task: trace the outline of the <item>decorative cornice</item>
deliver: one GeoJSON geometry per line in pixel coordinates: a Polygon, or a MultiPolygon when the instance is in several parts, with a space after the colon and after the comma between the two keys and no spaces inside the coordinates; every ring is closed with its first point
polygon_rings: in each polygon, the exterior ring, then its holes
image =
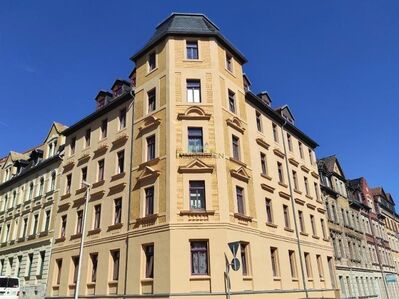
{"type": "Polygon", "coordinates": [[[249,182],[250,177],[247,172],[246,172],[244,167],[241,167],[236,170],[230,170],[230,172],[231,176],[236,178],[247,183],[249,182]]]}
{"type": "Polygon", "coordinates": [[[231,127],[238,131],[242,134],[244,133],[245,129],[242,125],[242,122],[236,117],[232,118],[234,119],[228,119],[226,120],[226,124],[231,127]]]}
{"type": "Polygon", "coordinates": [[[195,106],[191,106],[183,113],[178,113],[177,118],[179,120],[208,120],[211,118],[211,114],[205,113],[205,112],[201,107],[195,106]]]}
{"type": "Polygon", "coordinates": [[[207,165],[207,164],[200,160],[201,159],[196,158],[196,159],[192,161],[188,164],[184,166],[179,166],[178,169],[179,173],[212,173],[214,169],[214,166],[207,165]]]}
{"type": "Polygon", "coordinates": [[[261,146],[265,148],[267,151],[270,146],[264,139],[260,138],[256,138],[256,142],[261,146]]]}

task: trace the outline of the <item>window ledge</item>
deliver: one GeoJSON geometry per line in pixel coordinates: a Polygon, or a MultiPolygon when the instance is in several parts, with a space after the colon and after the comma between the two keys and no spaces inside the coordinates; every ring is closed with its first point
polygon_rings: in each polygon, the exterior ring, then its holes
{"type": "Polygon", "coordinates": [[[275,281],[281,281],[281,277],[277,276],[274,276],[273,279],[275,281]]]}
{"type": "Polygon", "coordinates": [[[266,225],[270,227],[277,228],[278,226],[276,224],[267,222],[266,221],[266,225]]]}
{"type": "Polygon", "coordinates": [[[261,173],[261,175],[262,177],[267,179],[271,181],[272,179],[272,177],[271,177],[266,174],[261,173]]]}
{"type": "Polygon", "coordinates": [[[248,222],[252,222],[253,217],[241,214],[242,213],[234,213],[234,217],[240,220],[241,220],[248,222]]]}
{"type": "Polygon", "coordinates": [[[297,282],[300,280],[296,277],[293,277],[292,280],[293,282],[297,282]]]}
{"type": "Polygon", "coordinates": [[[290,228],[285,227],[284,230],[290,232],[294,232],[294,230],[290,228]]]}
{"type": "Polygon", "coordinates": [[[66,240],[65,236],[63,236],[55,239],[55,243],[65,242],[64,241],[66,240]]]}
{"type": "Polygon", "coordinates": [[[244,167],[247,167],[247,164],[243,162],[232,157],[230,157],[229,160],[238,164],[244,167]]]}
{"type": "Polygon", "coordinates": [[[92,188],[95,188],[101,186],[105,183],[105,182],[104,178],[103,180],[98,181],[92,184],[92,188]]]}
{"type": "Polygon", "coordinates": [[[125,172],[121,172],[123,173],[116,174],[111,177],[111,181],[113,181],[123,178],[125,176],[125,172]]]}
{"type": "Polygon", "coordinates": [[[72,240],[76,239],[81,238],[82,234],[81,233],[77,233],[73,235],[71,235],[70,239],[72,240]]]}
{"type": "Polygon", "coordinates": [[[87,285],[87,287],[94,287],[96,284],[96,282],[88,282],[87,285]]]}
{"type": "Polygon", "coordinates": [[[313,200],[313,197],[309,195],[305,195],[308,199],[313,200]]]}
{"type": "Polygon", "coordinates": [[[145,74],[146,77],[150,75],[156,71],[158,70],[158,66],[157,66],[151,70],[148,70],[146,76],[145,74]]]}
{"type": "Polygon", "coordinates": [[[65,193],[67,194],[62,195],[60,199],[62,200],[67,198],[71,196],[71,193],[65,193]]]}
{"type": "Polygon", "coordinates": [[[141,281],[141,283],[149,283],[154,281],[154,279],[152,278],[143,278],[139,281],[141,281]]]}
{"type": "Polygon", "coordinates": [[[214,215],[215,213],[215,211],[213,210],[184,210],[180,211],[180,213],[181,217],[183,215],[214,215]]]}
{"type": "Polygon", "coordinates": [[[138,218],[137,217],[137,222],[143,223],[148,222],[154,221],[158,218],[158,214],[156,213],[148,215],[138,218]]]}
{"type": "Polygon", "coordinates": [[[309,234],[305,232],[301,232],[299,233],[303,236],[309,236],[309,234]]]}
{"type": "Polygon", "coordinates": [[[235,78],[236,78],[235,73],[234,75],[233,71],[229,70],[226,66],[225,69],[229,74],[235,78]]]}
{"type": "Polygon", "coordinates": [[[39,233],[39,237],[42,237],[48,235],[48,231],[44,231],[39,233]]]}
{"type": "Polygon", "coordinates": [[[316,239],[320,239],[320,237],[315,235],[312,235],[312,238],[316,239]]]}
{"type": "Polygon", "coordinates": [[[76,195],[84,192],[87,188],[86,187],[82,187],[78,189],[75,191],[75,193],[76,195]]]}
{"type": "Polygon", "coordinates": [[[196,63],[200,62],[204,62],[203,61],[202,59],[190,59],[186,58],[181,61],[186,62],[198,62],[196,63]]]}
{"type": "Polygon", "coordinates": [[[286,188],[289,186],[283,182],[278,182],[279,185],[286,188]]]}
{"type": "Polygon", "coordinates": [[[121,228],[123,225],[122,223],[119,223],[115,224],[108,226],[108,231],[109,231],[121,228]]]}
{"type": "Polygon", "coordinates": [[[301,195],[302,193],[300,190],[296,189],[294,189],[294,192],[297,193],[301,195]]]}
{"type": "Polygon", "coordinates": [[[89,230],[87,234],[89,235],[93,235],[97,234],[101,232],[101,228],[94,228],[96,229],[89,230]]]}
{"type": "Polygon", "coordinates": [[[330,240],[331,239],[325,238],[323,238],[323,241],[329,242],[330,240]]]}
{"type": "Polygon", "coordinates": [[[209,280],[212,278],[208,275],[196,275],[194,274],[190,276],[189,280],[193,281],[194,280],[209,280]]]}
{"type": "Polygon", "coordinates": [[[253,279],[253,277],[251,276],[243,276],[243,280],[246,281],[252,281],[253,279]]]}

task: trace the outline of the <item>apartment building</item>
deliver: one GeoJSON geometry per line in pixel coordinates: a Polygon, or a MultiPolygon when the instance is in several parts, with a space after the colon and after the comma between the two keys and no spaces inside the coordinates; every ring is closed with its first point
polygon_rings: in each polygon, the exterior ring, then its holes
{"type": "Polygon", "coordinates": [[[368,226],[369,221],[367,217],[368,206],[363,204],[363,200],[359,196],[359,191],[355,188],[348,188],[347,180],[340,164],[336,156],[330,156],[318,160],[319,171],[321,179],[321,186],[328,215],[328,225],[335,253],[335,259],[337,272],[337,276],[341,293],[341,298],[351,298],[381,296],[385,291],[375,254],[373,247],[367,243],[364,233],[368,226]],[[370,258],[370,251],[372,254],[370,258]]]}
{"type": "Polygon", "coordinates": [[[61,133],[67,128],[59,123],[53,123],[42,144],[22,153],[10,152],[0,163],[0,275],[7,276],[18,276],[21,280],[21,290],[30,296],[36,293],[41,296],[45,295],[54,230],[54,218],[59,197],[59,167],[63,150],[64,138],[61,133]]]}
{"type": "Polygon", "coordinates": [[[377,187],[370,190],[373,195],[376,212],[379,221],[374,229],[376,241],[376,246],[379,252],[380,265],[386,278],[387,290],[390,298],[395,298],[399,296],[399,287],[397,271],[395,260],[397,260],[397,244],[398,240],[397,229],[395,225],[397,221],[397,217],[395,209],[395,203],[390,193],[386,193],[382,187],[377,187]]]}
{"type": "Polygon", "coordinates": [[[74,295],[78,276],[79,260],[81,259],[81,274],[79,294],[87,296],[117,296],[125,293],[126,281],[125,282],[126,265],[130,179],[132,124],[133,114],[131,83],[124,80],[116,80],[111,88],[112,92],[100,91],[96,97],[96,111],[62,131],[65,138],[65,152],[63,161],[60,167],[60,198],[55,219],[54,233],[55,241],[53,246],[47,291],[47,297],[69,297],[74,295]],[[83,255],[79,250],[82,236],[85,237],[83,255]],[[87,214],[84,216],[84,208],[88,195],[87,214]]]}
{"type": "Polygon", "coordinates": [[[157,26],[155,32],[146,45],[131,58],[136,67],[130,76],[131,82],[120,80],[111,88],[113,92],[101,91],[97,97],[97,111],[65,130],[65,155],[61,166],[60,195],[54,230],[55,242],[52,253],[47,296],[61,298],[75,295],[79,260],[83,263],[78,294],[97,298],[114,297],[201,298],[205,297],[224,298],[229,295],[239,298],[337,298],[338,292],[335,277],[333,250],[328,236],[326,210],[322,200],[315,154],[317,143],[296,127],[294,117],[288,105],[274,108],[268,93],[254,94],[250,89],[250,80],[242,71],[247,58],[225,38],[215,24],[202,14],[173,14],[157,26]],[[87,230],[83,230],[83,207],[88,193],[87,230]],[[228,243],[232,243],[241,267],[232,267],[233,254],[228,243]],[[83,255],[79,256],[79,245],[83,235],[85,239],[83,255]]]}

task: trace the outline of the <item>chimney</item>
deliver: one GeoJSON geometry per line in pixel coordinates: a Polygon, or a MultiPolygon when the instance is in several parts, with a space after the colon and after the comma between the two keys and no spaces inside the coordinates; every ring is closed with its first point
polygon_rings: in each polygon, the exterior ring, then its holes
{"type": "Polygon", "coordinates": [[[117,79],[114,83],[111,88],[112,92],[114,98],[131,90],[130,84],[128,81],[120,79],[117,79]]]}
{"type": "Polygon", "coordinates": [[[272,101],[270,97],[266,91],[263,91],[261,92],[257,95],[264,103],[270,107],[271,107],[271,103],[272,101]]]}
{"type": "Polygon", "coordinates": [[[109,93],[111,92],[101,90],[97,95],[95,98],[96,102],[96,110],[100,109],[105,106],[110,102],[112,101],[112,93],[109,93]]]}

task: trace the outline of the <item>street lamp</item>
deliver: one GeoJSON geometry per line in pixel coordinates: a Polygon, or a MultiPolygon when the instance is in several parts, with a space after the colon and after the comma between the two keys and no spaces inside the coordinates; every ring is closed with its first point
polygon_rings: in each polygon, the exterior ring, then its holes
{"type": "Polygon", "coordinates": [[[89,191],[90,191],[91,184],[85,181],[82,181],[82,186],[83,184],[86,188],[86,194],[84,210],[83,217],[82,221],[83,221],[82,227],[82,231],[80,245],[79,257],[78,268],[76,285],[75,286],[74,299],[78,299],[79,289],[80,284],[81,268],[83,256],[83,249],[85,234],[86,222],[86,218],[88,206],[90,195],[89,191]]]}

